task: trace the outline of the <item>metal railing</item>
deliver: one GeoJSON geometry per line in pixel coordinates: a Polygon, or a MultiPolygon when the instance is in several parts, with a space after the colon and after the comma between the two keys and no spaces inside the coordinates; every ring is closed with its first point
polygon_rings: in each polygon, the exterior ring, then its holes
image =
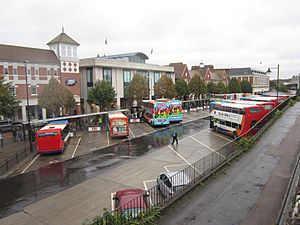
{"type": "MultiPolygon", "coordinates": [[[[6,173],[12,168],[16,165],[18,164],[28,156],[29,155],[34,153],[30,151],[30,147],[28,146],[26,146],[26,147],[7,158],[7,159],[0,164],[0,176],[5,174],[6,173]]],[[[33,144],[33,148],[35,148],[35,144],[33,144]]]]}
{"type": "MultiPolygon", "coordinates": [[[[221,147],[216,151],[210,154],[194,163],[170,177],[171,184],[176,184],[183,180],[183,177],[188,177],[189,182],[187,183],[180,189],[171,193],[169,192],[163,187],[156,185],[148,190],[146,190],[144,194],[134,199],[111,212],[112,215],[121,215],[114,217],[109,217],[111,221],[107,221],[105,216],[92,224],[113,224],[113,218],[121,219],[128,223],[132,217],[136,217],[141,211],[146,211],[155,208],[162,209],[173,203],[173,202],[195,186],[202,182],[241,153],[241,149],[239,147],[238,141],[241,137],[235,139],[221,147]],[[125,210],[127,212],[124,217],[125,210]]],[[[290,98],[280,104],[264,117],[242,137],[250,136],[259,137],[263,132],[272,122],[276,115],[276,110],[284,110],[288,104],[290,100],[296,100],[296,96],[291,98],[290,98]]]]}

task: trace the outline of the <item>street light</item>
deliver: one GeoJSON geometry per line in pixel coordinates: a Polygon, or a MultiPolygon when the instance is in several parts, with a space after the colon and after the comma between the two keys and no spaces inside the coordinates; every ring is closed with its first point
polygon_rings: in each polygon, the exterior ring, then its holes
{"type": "Polygon", "coordinates": [[[25,74],[26,90],[26,97],[27,103],[26,108],[27,112],[28,128],[28,133],[30,149],[31,153],[33,150],[32,141],[32,137],[31,137],[32,135],[30,119],[29,106],[29,101],[28,84],[28,80],[27,67],[27,63],[28,65],[29,61],[24,61],[25,67],[25,74]]]}
{"type": "Polygon", "coordinates": [[[277,69],[277,86],[276,84],[277,88],[276,87],[277,91],[277,103],[278,101],[278,95],[279,81],[279,65],[278,63],[277,68],[275,67],[271,68],[269,67],[267,71],[267,73],[271,73],[271,69],[277,69]]]}

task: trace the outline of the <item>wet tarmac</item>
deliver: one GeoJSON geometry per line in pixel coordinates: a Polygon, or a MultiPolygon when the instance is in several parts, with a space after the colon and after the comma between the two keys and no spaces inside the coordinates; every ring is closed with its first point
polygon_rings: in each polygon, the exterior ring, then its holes
{"type": "Polygon", "coordinates": [[[0,218],[2,218],[22,210],[26,206],[51,195],[69,188],[73,186],[98,175],[120,164],[139,157],[147,153],[168,145],[170,141],[172,131],[176,129],[178,133],[179,137],[184,137],[192,134],[199,129],[207,129],[208,125],[208,120],[201,119],[190,123],[181,124],[160,130],[147,135],[122,142],[85,155],[62,162],[57,163],[31,171],[27,173],[18,175],[1,181],[0,186],[1,197],[0,206],[0,218]]]}

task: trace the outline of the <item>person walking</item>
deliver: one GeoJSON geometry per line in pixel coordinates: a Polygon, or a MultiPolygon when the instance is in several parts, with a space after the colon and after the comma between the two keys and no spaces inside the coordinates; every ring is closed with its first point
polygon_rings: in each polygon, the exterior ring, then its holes
{"type": "Polygon", "coordinates": [[[176,140],[176,144],[178,144],[177,136],[177,132],[175,129],[172,134],[173,139],[172,142],[172,146],[176,140]]]}

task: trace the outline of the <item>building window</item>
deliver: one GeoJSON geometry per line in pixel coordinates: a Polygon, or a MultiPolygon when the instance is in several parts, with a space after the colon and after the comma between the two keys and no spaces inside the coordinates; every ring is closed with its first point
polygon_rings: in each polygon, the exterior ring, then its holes
{"type": "Polygon", "coordinates": [[[35,85],[31,85],[31,95],[37,95],[37,86],[35,85]]]}
{"type": "Polygon", "coordinates": [[[154,83],[156,83],[160,80],[161,76],[159,72],[155,72],[154,75],[154,83]]]}
{"type": "Polygon", "coordinates": [[[71,57],[71,46],[67,46],[67,57],[71,57]]]}
{"type": "Polygon", "coordinates": [[[146,79],[148,87],[149,85],[149,75],[148,71],[137,71],[137,73],[141,75],[146,79]]]}
{"type": "Polygon", "coordinates": [[[9,70],[8,65],[4,65],[4,75],[7,75],[5,76],[9,75],[9,70]]]}
{"type": "Polygon", "coordinates": [[[18,70],[17,65],[14,65],[13,68],[13,75],[16,76],[18,75],[18,70]]]}
{"type": "Polygon", "coordinates": [[[65,45],[62,45],[61,48],[61,56],[64,57],[66,56],[66,49],[65,45]]]}
{"type": "Polygon", "coordinates": [[[39,74],[39,69],[37,65],[35,68],[35,75],[38,76],[39,74]]]}
{"type": "Polygon", "coordinates": [[[47,79],[50,79],[50,73],[51,71],[49,67],[47,69],[47,79]]]}
{"type": "Polygon", "coordinates": [[[124,68],[123,72],[123,76],[124,88],[124,93],[125,91],[130,85],[130,83],[132,79],[131,75],[131,71],[129,70],[125,70],[124,68]]]}
{"type": "Polygon", "coordinates": [[[31,73],[31,68],[28,64],[27,67],[27,75],[29,75],[30,77],[31,73]]]}
{"type": "Polygon", "coordinates": [[[103,80],[104,80],[108,81],[111,85],[112,83],[112,72],[111,68],[103,68],[103,80]]]}
{"type": "Polygon", "coordinates": [[[77,58],[77,47],[75,45],[73,48],[73,57],[76,58],[77,58]]]}
{"type": "Polygon", "coordinates": [[[93,68],[87,68],[86,71],[86,77],[87,83],[87,87],[93,87],[93,68]]]}
{"type": "Polygon", "coordinates": [[[9,90],[10,94],[16,96],[16,87],[15,86],[11,86],[10,88],[9,86],[9,90]]]}

